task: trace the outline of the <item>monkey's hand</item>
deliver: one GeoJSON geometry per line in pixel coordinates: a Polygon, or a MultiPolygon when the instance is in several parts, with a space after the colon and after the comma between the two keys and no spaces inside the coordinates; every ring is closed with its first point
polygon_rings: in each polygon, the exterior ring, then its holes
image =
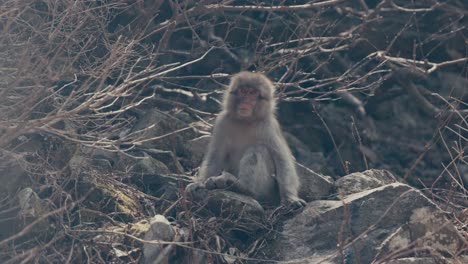
{"type": "Polygon", "coordinates": [[[302,208],[306,206],[306,202],[302,199],[298,197],[288,197],[284,202],[283,200],[283,204],[288,207],[292,208],[293,210],[297,210],[302,208]]]}
{"type": "Polygon", "coordinates": [[[220,176],[211,177],[206,180],[205,184],[206,188],[210,190],[213,189],[224,189],[228,188],[232,186],[237,182],[237,178],[233,175],[227,172],[223,172],[220,176]]]}
{"type": "Polygon", "coordinates": [[[192,195],[192,197],[195,197],[203,191],[201,190],[205,190],[205,184],[200,182],[195,182],[186,186],[186,190],[185,188],[187,194],[192,195]]]}

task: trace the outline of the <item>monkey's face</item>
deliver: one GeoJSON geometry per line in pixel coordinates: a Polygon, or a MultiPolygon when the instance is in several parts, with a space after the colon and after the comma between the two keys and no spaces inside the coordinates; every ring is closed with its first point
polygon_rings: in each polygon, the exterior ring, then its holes
{"type": "Polygon", "coordinates": [[[259,90],[255,88],[245,87],[240,87],[235,93],[235,95],[237,99],[237,115],[241,118],[249,118],[253,116],[255,108],[260,96],[260,94],[259,90]]]}

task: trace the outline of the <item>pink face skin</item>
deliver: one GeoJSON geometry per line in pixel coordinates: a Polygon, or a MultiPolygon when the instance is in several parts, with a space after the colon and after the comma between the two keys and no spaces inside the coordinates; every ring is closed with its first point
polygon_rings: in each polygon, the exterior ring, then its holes
{"type": "Polygon", "coordinates": [[[238,88],[237,94],[239,101],[237,112],[238,116],[244,118],[248,118],[252,116],[255,107],[260,94],[260,93],[257,89],[253,88],[244,87],[239,89],[238,88]]]}

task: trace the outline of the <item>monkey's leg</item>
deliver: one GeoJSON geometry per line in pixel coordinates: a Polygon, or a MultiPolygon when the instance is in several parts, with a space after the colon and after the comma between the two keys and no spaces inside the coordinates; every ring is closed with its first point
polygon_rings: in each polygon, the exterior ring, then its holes
{"type": "Polygon", "coordinates": [[[273,205],[278,205],[280,201],[279,190],[274,175],[274,165],[272,157],[267,147],[263,145],[256,145],[249,148],[244,154],[240,162],[239,170],[238,185],[256,199],[262,203],[273,205]]]}

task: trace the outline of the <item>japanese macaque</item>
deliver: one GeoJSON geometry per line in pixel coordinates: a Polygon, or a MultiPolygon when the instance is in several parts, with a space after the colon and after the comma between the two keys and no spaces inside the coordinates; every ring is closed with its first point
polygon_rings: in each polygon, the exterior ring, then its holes
{"type": "Polygon", "coordinates": [[[265,205],[277,205],[281,204],[296,207],[302,207],[306,202],[298,197],[299,179],[296,172],[292,154],[284,138],[280,127],[275,115],[275,108],[274,87],[272,83],[265,75],[258,73],[240,72],[232,78],[224,97],[223,110],[217,117],[212,134],[212,138],[200,169],[196,182],[187,186],[187,191],[194,192],[199,188],[220,189],[224,188],[249,195],[265,205]]]}

